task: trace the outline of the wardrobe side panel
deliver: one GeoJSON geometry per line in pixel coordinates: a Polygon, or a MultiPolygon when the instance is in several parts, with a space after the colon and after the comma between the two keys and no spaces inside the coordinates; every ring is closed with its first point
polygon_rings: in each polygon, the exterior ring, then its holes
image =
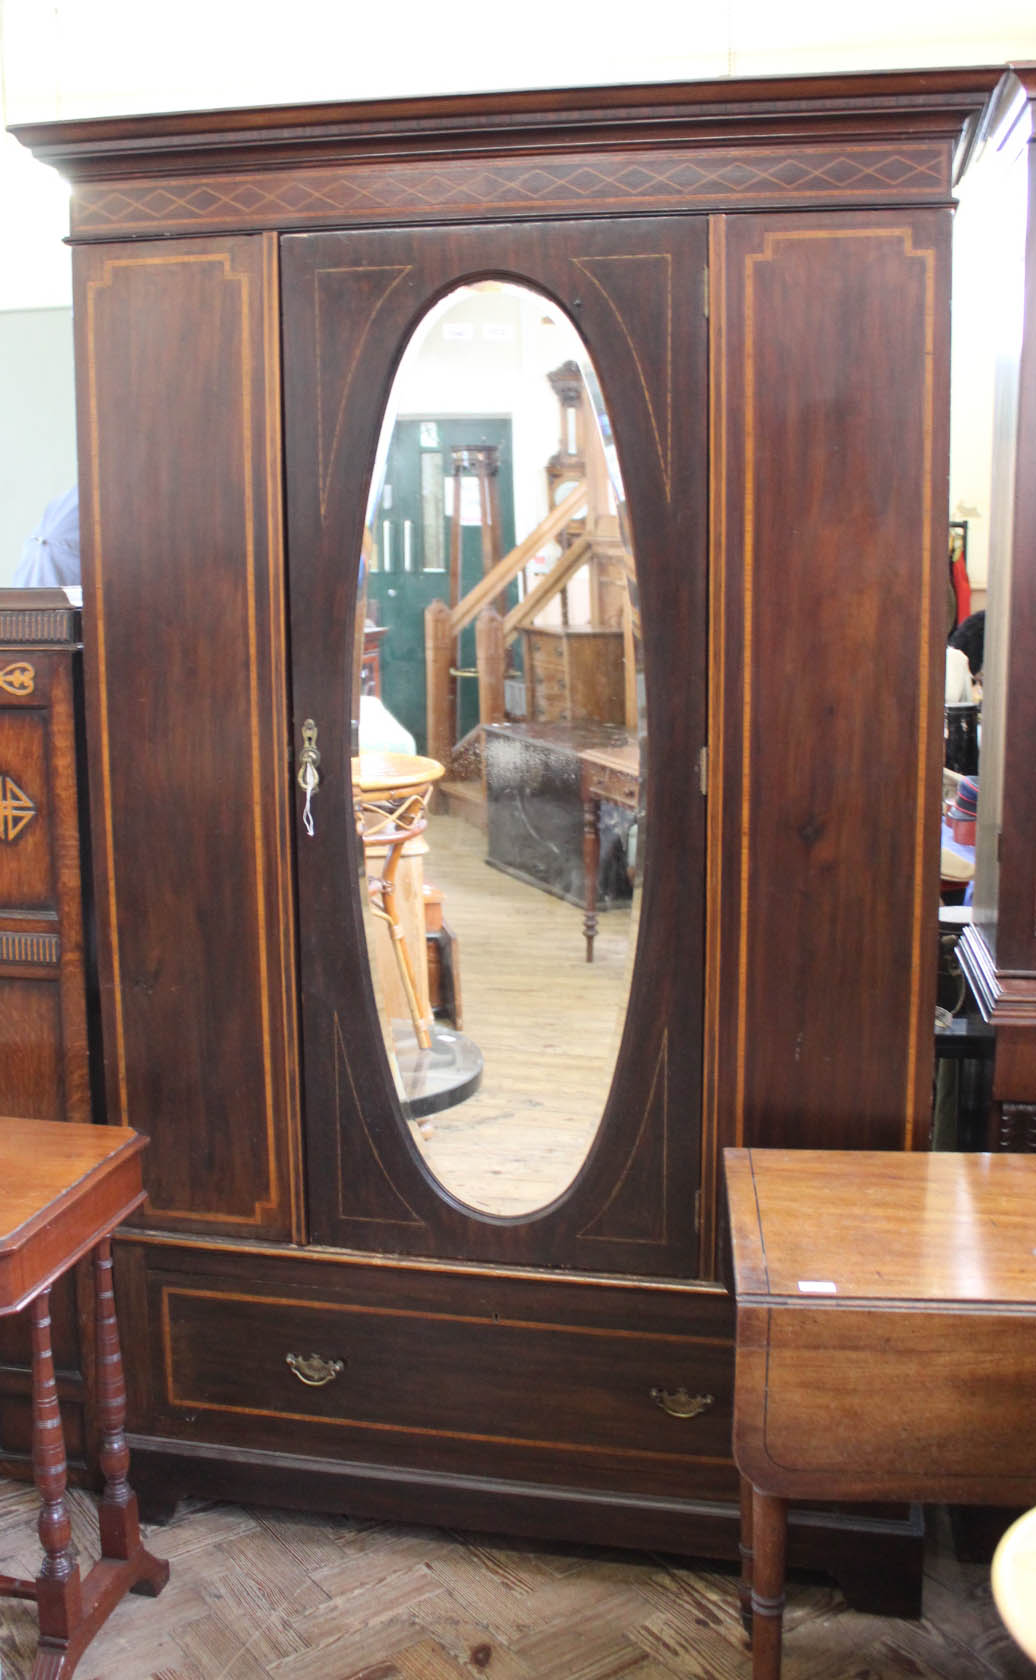
{"type": "MultiPolygon", "coordinates": [[[[1018,367],[1018,400],[1012,542],[1009,664],[1010,704],[1004,730],[1004,788],[996,952],[997,967],[1020,979],[1028,981],[1032,1028],[1036,1016],[1036,775],[1033,771],[1033,743],[1036,730],[1036,682],[1031,651],[1036,640],[1036,140],[1027,145],[1028,207],[1025,253],[1024,332],[1018,367]]],[[[1030,1049],[1029,1102],[1036,1093],[1036,1050],[1030,1049]]]]}
{"type": "Polygon", "coordinates": [[[715,318],[717,491],[713,591],[713,805],[710,957],[715,1013],[714,1109],[719,1137],[740,1144],[892,1148],[926,1145],[931,1098],[942,744],[941,714],[947,543],[948,212],[731,217],[717,226],[714,253],[722,281],[715,318]]]}
{"type": "Polygon", "coordinates": [[[109,1116],[149,1134],[147,1222],[219,1232],[289,1236],[297,1230],[292,945],[285,806],[289,770],[285,704],[275,245],[257,236],[77,251],[76,306],[88,735],[109,1116]]]}

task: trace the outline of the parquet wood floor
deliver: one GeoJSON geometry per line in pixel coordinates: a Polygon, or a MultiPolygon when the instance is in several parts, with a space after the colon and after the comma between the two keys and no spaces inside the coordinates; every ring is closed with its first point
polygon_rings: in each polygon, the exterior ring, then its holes
{"type": "MultiPolygon", "coordinates": [[[[748,1680],[750,1665],[740,1624],[733,1571],[654,1556],[603,1551],[542,1549],[526,1543],[222,1505],[181,1507],[171,1523],[148,1530],[150,1548],[172,1561],[171,1581],[158,1601],[131,1597],[120,1605],[80,1662],[76,1680],[476,1680],[748,1680]]],[[[921,1622],[898,1621],[853,1613],[830,1582],[791,1580],[783,1673],[786,1680],[1029,1680],[1036,1672],[1003,1631],[989,1593],[987,1566],[957,1562],[944,1512],[934,1512],[921,1622]]],[[[0,1483],[0,1571],[30,1575],[36,1566],[35,1495],[29,1486],[0,1483]]],[[[0,1611],[1,1680],[29,1680],[35,1643],[34,1607],[7,1600],[0,1611]]],[[[77,1491],[71,1495],[74,1532],[85,1560],[95,1547],[91,1500],[77,1491]]]]}

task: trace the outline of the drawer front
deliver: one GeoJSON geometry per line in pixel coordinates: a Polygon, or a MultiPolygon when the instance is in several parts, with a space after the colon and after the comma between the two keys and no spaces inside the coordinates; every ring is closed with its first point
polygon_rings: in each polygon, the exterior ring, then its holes
{"type": "Polygon", "coordinates": [[[489,1306],[485,1288],[454,1278],[398,1306],[364,1298],[364,1289],[343,1300],[329,1268],[324,1292],[317,1281],[303,1293],[155,1272],[150,1279],[152,1326],[162,1350],[154,1395],[159,1432],[240,1441],[274,1450],[322,1452],[368,1461],[411,1464],[473,1475],[518,1476],[671,1495],[683,1483],[698,1496],[729,1496],[734,1485],[730,1440],[733,1357],[724,1317],[713,1310],[694,1330],[680,1326],[637,1328],[636,1296],[631,1294],[626,1324],[549,1320],[506,1290],[489,1306]]]}

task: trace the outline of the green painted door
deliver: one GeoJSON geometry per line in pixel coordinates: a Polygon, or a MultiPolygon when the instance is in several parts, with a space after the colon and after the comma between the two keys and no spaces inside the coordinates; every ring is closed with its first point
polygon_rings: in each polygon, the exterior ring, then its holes
{"type": "MultiPolygon", "coordinates": [[[[418,753],[426,750],[424,624],[425,608],[436,599],[448,602],[453,502],[451,451],[461,446],[492,445],[499,450],[500,555],[506,554],[515,544],[511,424],[510,418],[438,416],[398,420],[387,455],[383,493],[372,524],[377,558],[367,580],[367,613],[388,631],[381,645],[381,697],[386,707],[415,737],[418,753]]],[[[467,520],[476,518],[475,479],[466,482],[462,499],[462,596],[483,576],[480,526],[467,520]]],[[[458,678],[458,740],[478,722],[477,683],[473,677],[458,678]]],[[[461,637],[460,669],[475,669],[475,638],[473,625],[461,637]]],[[[517,585],[511,584],[508,602],[517,601],[517,585]]]]}

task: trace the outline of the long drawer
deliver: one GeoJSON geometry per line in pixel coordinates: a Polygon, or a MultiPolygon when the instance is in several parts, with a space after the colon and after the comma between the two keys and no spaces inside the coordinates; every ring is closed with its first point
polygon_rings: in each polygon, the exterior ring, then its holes
{"type": "Polygon", "coordinates": [[[732,1319],[729,1301],[718,1291],[492,1273],[415,1264],[249,1256],[162,1247],[143,1258],[152,1355],[150,1393],[139,1396],[132,1428],[156,1434],[480,1476],[528,1479],[596,1489],[700,1498],[731,1497],[737,1488],[731,1457],[732,1319]]]}

